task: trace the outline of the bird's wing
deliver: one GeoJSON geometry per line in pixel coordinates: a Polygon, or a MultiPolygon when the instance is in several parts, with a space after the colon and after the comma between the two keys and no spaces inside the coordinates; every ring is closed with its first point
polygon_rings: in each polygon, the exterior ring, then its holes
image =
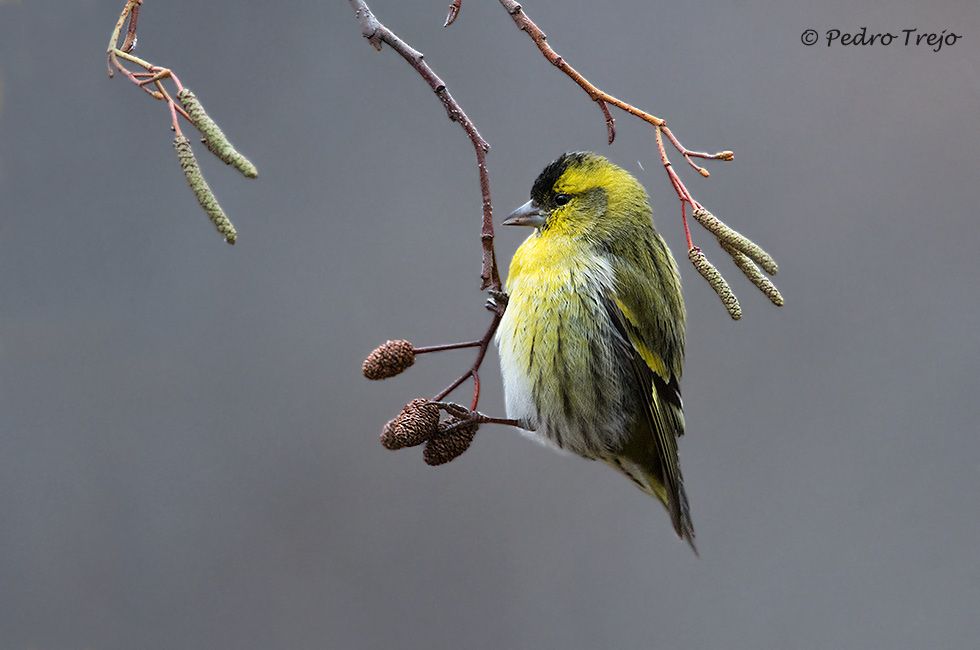
{"type": "MultiPolygon", "coordinates": [[[[637,430],[623,452],[642,465],[648,466],[653,476],[661,482],[662,496],[658,494],[668,508],[676,533],[693,545],[694,533],[678,460],[677,437],[684,432],[684,420],[678,378],[672,368],[679,367],[679,359],[664,358],[664,352],[671,350],[671,342],[662,340],[668,335],[655,336],[657,325],[643,309],[651,310],[650,303],[635,307],[637,299],[644,300],[643,292],[628,291],[606,296],[604,303],[612,322],[631,349],[627,352],[638,392],[637,399],[644,407],[637,430]]],[[[656,300],[658,296],[647,296],[646,300],[656,300]]]]}

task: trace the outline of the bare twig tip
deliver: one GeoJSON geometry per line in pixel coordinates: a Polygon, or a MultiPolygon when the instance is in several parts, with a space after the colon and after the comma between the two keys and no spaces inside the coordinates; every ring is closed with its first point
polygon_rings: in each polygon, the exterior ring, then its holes
{"type": "Polygon", "coordinates": [[[447,27],[453,24],[457,17],[459,13],[461,4],[461,0],[454,0],[450,5],[447,17],[444,24],[444,27],[447,27]]]}

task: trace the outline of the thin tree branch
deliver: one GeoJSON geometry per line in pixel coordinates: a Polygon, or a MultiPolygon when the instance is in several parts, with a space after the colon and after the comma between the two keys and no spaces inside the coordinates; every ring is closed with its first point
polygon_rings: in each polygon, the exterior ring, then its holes
{"type": "MultiPolygon", "coordinates": [[[[729,151],[712,154],[691,151],[682,146],[668,129],[664,120],[637,108],[599,89],[573,68],[548,45],[546,35],[524,12],[520,4],[513,0],[499,0],[518,27],[529,36],[548,61],[561,70],[586,92],[590,98],[598,104],[603,113],[607,128],[610,145],[614,141],[615,135],[614,121],[609,112],[607,105],[612,105],[652,125],[662,132],[694,169],[704,177],[709,177],[709,172],[692,161],[691,157],[729,161],[733,159],[733,154],[729,151]]],[[[680,199],[685,200],[684,194],[690,194],[685,191],[678,191],[680,199]]],[[[666,160],[666,155],[660,140],[661,156],[666,160]]],[[[675,190],[683,188],[682,182],[679,187],[675,181],[675,190]]]]}
{"type": "Polygon", "coordinates": [[[135,46],[136,42],[137,23],[138,19],[139,11],[142,0],[138,0],[137,4],[132,9],[130,13],[130,19],[126,37],[120,49],[126,53],[130,53],[135,46]]]}
{"type": "MultiPolygon", "coordinates": [[[[698,215],[703,208],[693,197],[673,168],[664,145],[664,136],[684,158],[692,168],[705,178],[710,177],[707,170],[693,162],[692,158],[732,161],[735,155],[730,151],[724,151],[713,154],[692,151],[683,146],[667,127],[664,120],[637,108],[599,89],[571,66],[547,43],[547,36],[524,12],[520,4],[514,0],[499,0],[519,29],[527,33],[546,59],[563,72],[585,91],[590,98],[597,103],[604,116],[610,145],[615,137],[614,121],[607,106],[612,105],[652,125],[655,130],[655,136],[662,163],[681,204],[681,212],[689,253],[700,255],[699,260],[704,256],[693,244],[687,219],[686,207],[689,203],[698,215]]],[[[774,286],[771,292],[767,286],[755,280],[751,272],[746,272],[756,285],[768,295],[776,290],[774,286]]],[[[780,298],[774,304],[782,304],[780,298]]]]}
{"type": "MultiPolygon", "coordinates": [[[[489,179],[486,166],[486,154],[490,146],[480,135],[475,126],[449,92],[445,84],[425,62],[423,54],[414,49],[380,22],[363,0],[349,0],[362,31],[362,35],[378,50],[386,43],[407,61],[423,78],[439,98],[447,112],[449,119],[462,127],[473,145],[477,160],[483,204],[483,220],[481,232],[481,242],[483,251],[481,274],[481,289],[490,289],[491,295],[502,296],[502,286],[495,258],[492,203],[489,188],[489,179]]],[[[465,347],[478,347],[477,356],[470,368],[433,398],[432,402],[439,402],[468,379],[473,379],[473,397],[470,411],[475,413],[480,397],[480,382],[479,371],[491,342],[500,324],[505,302],[492,302],[493,318],[484,336],[478,341],[435,346],[414,349],[416,353],[432,352],[465,347]]],[[[461,3],[454,1],[446,24],[452,24],[461,3]]],[[[485,422],[502,420],[485,419],[485,422]]]]}
{"type": "Polygon", "coordinates": [[[450,5],[447,17],[444,24],[444,27],[448,27],[455,21],[458,16],[461,6],[461,0],[453,0],[450,5]]]}
{"type": "Polygon", "coordinates": [[[483,254],[481,273],[481,290],[489,288],[499,292],[502,288],[496,262],[493,244],[493,217],[486,163],[486,154],[490,146],[480,135],[475,126],[449,92],[445,84],[423,60],[423,54],[413,48],[386,27],[377,19],[363,0],[349,0],[362,30],[362,34],[378,51],[385,42],[405,59],[427,82],[443,104],[450,120],[459,123],[473,144],[477,160],[483,204],[483,221],[481,235],[483,254]]]}

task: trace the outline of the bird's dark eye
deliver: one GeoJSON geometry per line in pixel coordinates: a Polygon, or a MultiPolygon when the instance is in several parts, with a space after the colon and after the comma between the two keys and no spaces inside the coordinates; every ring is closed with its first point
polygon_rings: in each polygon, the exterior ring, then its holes
{"type": "Polygon", "coordinates": [[[571,196],[567,194],[558,194],[555,199],[556,205],[563,206],[569,203],[571,199],[571,196]]]}

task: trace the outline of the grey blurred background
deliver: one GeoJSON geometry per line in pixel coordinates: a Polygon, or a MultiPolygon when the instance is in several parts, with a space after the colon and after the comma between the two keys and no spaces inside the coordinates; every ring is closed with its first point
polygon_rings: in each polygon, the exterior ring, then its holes
{"type": "MultiPolygon", "coordinates": [[[[468,454],[441,469],[425,466],[418,449],[390,453],[377,442],[381,426],[413,397],[433,395],[471,363],[469,351],[425,356],[403,377],[371,384],[359,373],[362,357],[389,337],[425,345],[477,338],[489,322],[478,287],[480,198],[473,148],[418,75],[389,48],[379,54],[363,39],[348,2],[144,2],[137,55],[174,70],[261,173],[249,182],[197,147],[206,177],[240,232],[237,246],[223,244],[187,188],[171,146],[168,111],[122,78],[107,79],[103,52],[123,1],[0,2],[0,647],[5,649],[420,648],[975,648],[980,644],[980,339],[978,335],[980,100],[980,11],[975,2],[600,2],[527,0],[525,8],[565,59],[602,88],[663,118],[692,150],[734,150],[735,163],[709,163],[709,181],[673,160],[700,202],[773,253],[786,306],[777,310],[744,279],[700,227],[693,234],[731,281],[746,314],[736,324],[686,261],[678,208],[647,126],[618,112],[616,143],[609,147],[599,109],[541,56],[496,1],[465,0],[456,25],[442,28],[449,0],[369,2],[379,19],[422,52],[492,146],[488,162],[497,221],[525,200],[536,173],[564,150],[595,149],[639,176],[652,195],[658,226],[681,259],[690,320],[684,390],[689,430],[680,447],[701,559],[675,537],[664,509],[607,468],[545,449],[502,427],[484,427],[468,454]],[[912,29],[962,35],[952,47],[802,45],[803,30],[855,32],[865,25],[870,33],[912,29]]],[[[481,410],[503,414],[495,352],[484,365],[481,410]]],[[[497,241],[502,271],[527,231],[502,228],[497,241]]]]}

